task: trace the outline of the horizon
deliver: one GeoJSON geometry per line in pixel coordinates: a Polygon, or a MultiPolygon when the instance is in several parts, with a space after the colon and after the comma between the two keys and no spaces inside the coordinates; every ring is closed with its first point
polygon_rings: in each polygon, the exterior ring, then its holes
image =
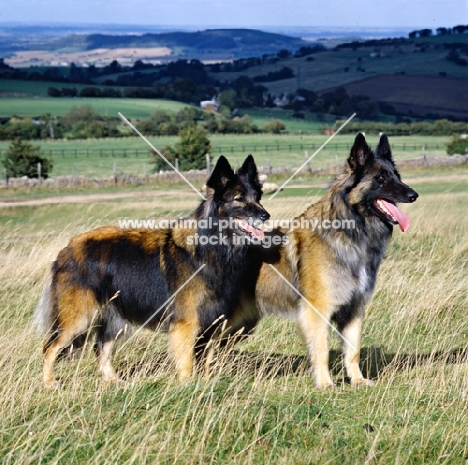
{"type": "Polygon", "coordinates": [[[82,24],[92,26],[102,25],[102,17],[107,25],[149,26],[153,23],[162,28],[204,28],[218,25],[223,28],[283,28],[300,27],[369,29],[392,28],[416,28],[451,27],[466,22],[468,18],[468,3],[464,0],[447,0],[442,3],[437,0],[396,0],[392,2],[381,0],[359,0],[319,2],[312,0],[296,0],[293,8],[284,0],[270,0],[268,7],[248,0],[239,0],[234,4],[227,0],[177,0],[157,5],[149,0],[139,0],[110,4],[101,0],[82,0],[79,4],[73,0],[64,0],[58,3],[53,0],[41,0],[39,7],[37,1],[27,0],[17,0],[2,6],[0,13],[0,24],[17,22],[35,24],[47,23],[64,24],[82,24]]]}
{"type": "MultiPolygon", "coordinates": [[[[211,30],[252,30],[269,33],[274,33],[287,36],[300,38],[304,40],[363,39],[373,39],[406,37],[411,31],[424,29],[420,27],[401,27],[397,26],[363,27],[358,28],[350,26],[303,26],[299,25],[293,26],[254,25],[248,26],[209,24],[197,26],[183,25],[174,26],[155,24],[98,23],[42,21],[11,21],[0,23],[0,31],[5,36],[14,36],[20,31],[28,35],[35,35],[55,37],[76,34],[131,35],[156,34],[177,32],[188,33],[211,30]]],[[[433,26],[434,31],[439,27],[445,27],[450,28],[455,26],[433,26]]]]}

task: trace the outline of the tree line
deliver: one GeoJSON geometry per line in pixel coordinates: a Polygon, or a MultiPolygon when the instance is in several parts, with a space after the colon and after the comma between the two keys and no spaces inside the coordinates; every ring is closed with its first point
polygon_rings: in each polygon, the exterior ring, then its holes
{"type": "MultiPolygon", "coordinates": [[[[468,25],[458,25],[452,28],[448,27],[440,27],[435,29],[435,34],[438,36],[442,36],[461,35],[468,34],[468,25]]],[[[425,28],[423,29],[411,31],[408,35],[410,39],[426,37],[430,37],[434,35],[434,30],[429,28],[425,28]]]]}
{"type": "MultiPolygon", "coordinates": [[[[122,137],[134,134],[125,131],[119,118],[113,117],[104,117],[89,104],[73,106],[65,115],[56,117],[49,114],[43,115],[36,119],[15,117],[0,126],[0,140],[10,140],[19,139],[24,140],[47,139],[66,139],[71,140],[93,138],[122,137]]],[[[278,134],[286,130],[286,125],[280,120],[271,120],[259,128],[248,114],[241,117],[227,118],[204,111],[196,107],[186,107],[175,113],[171,113],[159,110],[155,110],[150,117],[136,122],[137,127],[144,135],[163,136],[178,135],[181,131],[191,126],[199,126],[209,133],[234,134],[272,133],[278,134]]]]}
{"type": "MultiPolygon", "coordinates": [[[[468,122],[453,122],[443,118],[432,123],[423,121],[394,123],[372,122],[367,121],[357,122],[351,121],[340,131],[344,134],[354,134],[359,131],[371,134],[378,134],[385,131],[389,136],[427,135],[428,136],[451,136],[454,134],[468,134],[468,122]]],[[[335,131],[345,122],[337,120],[334,126],[335,131]]]]}

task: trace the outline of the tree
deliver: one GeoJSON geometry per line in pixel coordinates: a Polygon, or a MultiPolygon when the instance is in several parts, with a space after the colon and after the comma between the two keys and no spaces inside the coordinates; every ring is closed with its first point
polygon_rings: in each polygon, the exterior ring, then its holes
{"type": "Polygon", "coordinates": [[[284,122],[278,119],[274,119],[264,124],[262,128],[264,132],[274,134],[278,134],[285,130],[286,128],[284,122]]]}
{"type": "Polygon", "coordinates": [[[61,94],[60,90],[55,87],[48,87],[48,88],[47,92],[48,96],[53,97],[61,97],[62,94],[61,94]]]}
{"type": "Polygon", "coordinates": [[[454,135],[449,143],[447,143],[447,154],[449,155],[460,154],[464,154],[468,153],[468,139],[466,136],[454,135]]]}
{"type": "Polygon", "coordinates": [[[35,146],[29,143],[17,139],[13,141],[5,152],[1,162],[6,169],[6,174],[8,178],[13,177],[19,177],[26,176],[29,178],[38,178],[38,163],[41,164],[41,178],[47,178],[52,170],[53,166],[52,159],[42,156],[40,146],[35,146]]]}
{"type": "Polygon", "coordinates": [[[277,57],[281,59],[285,59],[290,57],[291,53],[289,50],[286,49],[282,49],[277,53],[277,57]]]}
{"type": "Polygon", "coordinates": [[[96,110],[89,104],[85,104],[80,106],[72,106],[70,110],[63,116],[62,121],[66,126],[72,126],[78,122],[83,122],[90,123],[94,121],[99,121],[103,119],[96,110]]]}
{"type": "Polygon", "coordinates": [[[230,111],[234,109],[236,105],[235,102],[237,96],[236,91],[229,89],[221,92],[218,97],[218,103],[220,107],[226,107],[230,111]]]}
{"type": "MultiPolygon", "coordinates": [[[[166,147],[163,151],[164,155],[173,163],[177,157],[179,163],[179,169],[184,171],[194,169],[204,169],[206,166],[206,160],[205,155],[212,152],[212,147],[206,131],[199,127],[191,126],[180,131],[179,135],[180,139],[176,143],[174,147],[166,147]]],[[[159,155],[155,154],[154,166],[157,171],[161,169],[166,169],[170,168],[164,161],[160,159],[159,155]]]]}

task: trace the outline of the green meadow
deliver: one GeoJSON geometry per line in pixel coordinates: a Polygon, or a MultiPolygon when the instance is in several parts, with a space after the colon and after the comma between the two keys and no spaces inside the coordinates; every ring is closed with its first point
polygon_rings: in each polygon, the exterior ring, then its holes
{"type": "MultiPolygon", "coordinates": [[[[81,360],[57,362],[57,374],[64,386],[58,392],[43,389],[41,379],[42,337],[35,332],[30,320],[47,279],[50,263],[73,235],[103,224],[115,224],[119,218],[174,218],[191,212],[200,199],[189,189],[114,190],[127,196],[97,200],[85,196],[73,204],[0,207],[0,325],[0,411],[0,461],[5,464],[31,463],[52,464],[72,463],[167,464],[367,464],[462,464],[468,461],[467,427],[468,417],[468,294],[466,284],[468,253],[466,241],[468,189],[468,169],[464,167],[402,171],[403,179],[422,195],[415,204],[401,206],[411,219],[411,229],[406,235],[396,230],[380,272],[375,295],[368,309],[363,334],[362,365],[364,373],[376,382],[375,388],[351,388],[343,373],[338,339],[331,335],[331,369],[337,388],[329,391],[317,391],[309,374],[305,351],[293,323],[275,318],[264,319],[250,339],[237,346],[233,352],[219,354],[212,374],[181,384],[174,379],[174,369],[166,356],[166,335],[144,330],[115,356],[115,367],[126,383],[118,386],[104,383],[97,377],[92,350],[87,350],[81,360]]],[[[301,174],[302,188],[290,188],[264,204],[274,218],[290,218],[302,212],[323,191],[317,188],[324,180],[301,174]]]]}
{"type": "MultiPolygon", "coordinates": [[[[40,146],[44,154],[51,156],[54,161],[53,175],[83,175],[93,177],[102,177],[113,176],[115,166],[116,173],[135,174],[141,175],[152,170],[150,163],[152,158],[149,146],[139,136],[113,139],[93,139],[70,141],[61,140],[53,141],[33,141],[32,143],[40,146]]],[[[248,154],[252,154],[259,166],[293,169],[298,168],[322,146],[330,136],[316,134],[252,135],[211,135],[210,140],[213,148],[212,157],[216,159],[220,155],[225,155],[234,165],[239,166],[248,154]]],[[[421,158],[425,156],[446,156],[445,145],[451,138],[440,136],[402,136],[390,138],[395,159],[421,158]]],[[[354,137],[353,135],[336,135],[309,163],[311,169],[324,169],[343,164],[349,153],[354,137]]],[[[148,137],[149,141],[159,150],[163,150],[166,145],[174,145],[178,137],[148,137]]],[[[374,147],[378,141],[378,136],[371,136],[367,138],[374,147]]],[[[0,151],[5,150],[10,143],[1,140],[0,151]]]]}
{"type": "Polygon", "coordinates": [[[44,114],[48,113],[54,116],[61,116],[67,113],[72,106],[90,105],[103,116],[109,116],[118,117],[119,111],[128,118],[135,119],[141,119],[148,118],[152,112],[159,110],[171,112],[176,112],[188,105],[177,102],[166,100],[111,98],[67,98],[63,97],[59,98],[38,96],[21,98],[15,97],[4,97],[0,99],[0,117],[17,116],[21,116],[38,117],[44,114]]]}

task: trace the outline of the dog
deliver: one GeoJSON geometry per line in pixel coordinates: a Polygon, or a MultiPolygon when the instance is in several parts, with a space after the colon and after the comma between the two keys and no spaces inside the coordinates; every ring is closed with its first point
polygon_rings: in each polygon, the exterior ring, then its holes
{"type": "Polygon", "coordinates": [[[361,334],[366,306],[373,294],[379,267],[392,234],[393,226],[397,224],[404,233],[409,229],[409,218],[396,206],[397,202],[407,203],[416,201],[418,194],[403,182],[395,166],[387,136],[383,133],[374,152],[370,149],[363,134],[359,133],[356,137],[343,173],[334,180],[321,200],[312,205],[289,226],[289,230],[282,230],[288,239],[287,244],[280,248],[278,260],[273,265],[263,264],[256,289],[258,304],[263,315],[275,314],[295,319],[300,334],[307,348],[311,363],[311,369],[316,385],[320,390],[334,386],[329,370],[328,329],[333,322],[342,339],[345,370],[352,385],[373,385],[372,381],[364,377],[359,367],[361,334]],[[315,229],[304,225],[316,225],[315,229]]]}
{"type": "Polygon", "coordinates": [[[35,319],[40,329],[46,330],[47,337],[44,343],[43,382],[46,387],[54,388],[58,387],[53,368],[56,357],[67,348],[83,346],[88,337],[95,336],[94,348],[99,372],[104,380],[115,381],[120,380],[111,363],[111,355],[116,339],[127,333],[130,325],[143,325],[151,329],[168,331],[169,353],[175,363],[177,376],[181,381],[192,376],[197,354],[205,352],[210,341],[216,338],[250,331],[249,308],[252,309],[254,325],[258,318],[255,301],[255,286],[262,263],[261,254],[256,253],[251,246],[252,239],[261,240],[265,234],[255,224],[267,220],[270,216],[260,203],[262,192],[254,159],[250,154],[235,173],[226,158],[221,156],[206,184],[206,198],[191,217],[196,222],[187,227],[176,227],[160,229],[121,229],[111,226],[103,227],[75,236],[59,254],[52,266],[51,280],[35,311],[35,319]],[[236,314],[243,315],[236,326],[236,314]],[[229,319],[229,332],[224,330],[229,319]]]}

